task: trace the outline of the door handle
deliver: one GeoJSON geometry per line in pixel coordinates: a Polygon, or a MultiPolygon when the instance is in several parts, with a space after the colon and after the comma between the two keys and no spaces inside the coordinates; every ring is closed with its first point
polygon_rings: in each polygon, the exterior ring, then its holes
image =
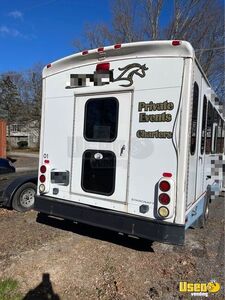
{"type": "Polygon", "coordinates": [[[121,148],[120,153],[120,155],[121,157],[125,149],[125,145],[124,144],[121,148]]]}

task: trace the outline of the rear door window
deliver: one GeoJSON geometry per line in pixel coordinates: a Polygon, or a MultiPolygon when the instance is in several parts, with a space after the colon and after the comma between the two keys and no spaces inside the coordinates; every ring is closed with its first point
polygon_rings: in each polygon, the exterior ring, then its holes
{"type": "Polygon", "coordinates": [[[108,97],[106,98],[99,98],[89,99],[86,103],[85,107],[84,130],[84,137],[87,141],[100,142],[111,142],[115,140],[117,136],[118,124],[118,119],[119,105],[118,100],[114,97],[108,97]]]}

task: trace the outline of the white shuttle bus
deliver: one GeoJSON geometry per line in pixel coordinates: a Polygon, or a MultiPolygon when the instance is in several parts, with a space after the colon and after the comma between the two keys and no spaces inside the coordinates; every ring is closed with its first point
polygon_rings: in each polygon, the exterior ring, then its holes
{"type": "Polygon", "coordinates": [[[187,41],[164,41],[142,42],[115,45],[83,52],[69,56],[46,66],[43,71],[43,93],[40,156],[40,164],[37,195],[35,201],[35,209],[41,213],[105,228],[146,239],[175,244],[184,244],[185,230],[191,226],[203,226],[208,213],[211,192],[222,188],[222,157],[224,150],[224,119],[214,103],[216,97],[196,59],[194,50],[187,41]]]}

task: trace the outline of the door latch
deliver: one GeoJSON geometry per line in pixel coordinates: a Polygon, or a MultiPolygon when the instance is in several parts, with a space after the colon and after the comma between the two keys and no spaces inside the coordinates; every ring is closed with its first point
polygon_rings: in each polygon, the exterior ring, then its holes
{"type": "Polygon", "coordinates": [[[125,145],[124,144],[121,148],[120,155],[121,157],[125,149],[125,145]]]}

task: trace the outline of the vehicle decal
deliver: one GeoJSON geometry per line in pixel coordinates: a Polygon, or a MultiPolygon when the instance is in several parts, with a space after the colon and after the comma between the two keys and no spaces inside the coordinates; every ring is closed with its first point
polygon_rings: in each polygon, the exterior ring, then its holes
{"type": "Polygon", "coordinates": [[[93,74],[70,74],[70,85],[65,86],[67,89],[72,88],[84,87],[93,86],[100,86],[108,84],[111,82],[124,81],[128,81],[128,83],[126,84],[121,84],[120,86],[124,87],[128,87],[132,85],[133,83],[133,76],[136,75],[142,78],[146,77],[146,72],[149,68],[144,64],[142,65],[138,63],[134,63],[128,65],[124,67],[119,67],[118,70],[123,72],[116,78],[113,77],[114,69],[106,71],[96,71],[95,70],[93,74]]]}
{"type": "Polygon", "coordinates": [[[136,75],[142,78],[144,78],[146,74],[145,71],[146,71],[150,68],[146,67],[146,64],[144,64],[142,65],[137,63],[133,63],[121,68],[118,68],[120,72],[121,71],[123,72],[115,79],[112,81],[114,82],[122,80],[129,81],[129,82],[130,83],[121,85],[119,86],[127,87],[131,86],[133,83],[133,76],[136,75]],[[122,77],[129,71],[130,71],[127,76],[128,77],[122,77]]]}

